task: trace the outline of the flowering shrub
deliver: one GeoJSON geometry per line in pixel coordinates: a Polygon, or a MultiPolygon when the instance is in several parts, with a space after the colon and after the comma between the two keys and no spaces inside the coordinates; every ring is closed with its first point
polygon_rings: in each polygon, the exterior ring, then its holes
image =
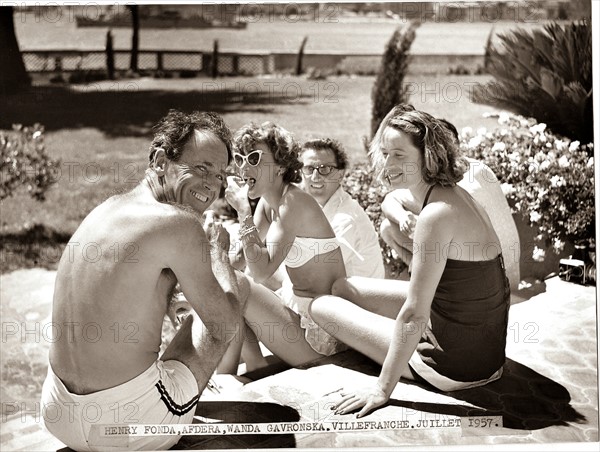
{"type": "Polygon", "coordinates": [[[40,201],[44,201],[46,190],[56,181],[59,168],[58,162],[51,159],[46,152],[44,144],[43,127],[37,124],[32,127],[24,127],[20,125],[14,125],[12,131],[0,131],[0,201],[10,196],[20,187],[26,187],[30,195],[40,201]]]}
{"type": "MultiPolygon", "coordinates": [[[[381,204],[386,193],[387,189],[376,181],[374,173],[368,164],[363,164],[354,165],[351,170],[347,172],[342,184],[344,190],[348,192],[361,206],[365,211],[369,217],[379,235],[379,228],[384,217],[381,208],[381,204]]],[[[405,265],[400,259],[395,258],[390,247],[386,244],[384,240],[379,236],[379,240],[383,255],[385,265],[393,277],[404,271],[405,265]]]]}
{"type": "Polygon", "coordinates": [[[556,253],[563,249],[565,241],[585,242],[593,248],[595,239],[594,171],[593,144],[581,145],[580,141],[572,141],[549,132],[544,123],[538,123],[533,119],[502,112],[498,117],[499,128],[490,132],[482,128],[474,132],[470,127],[461,131],[461,146],[467,154],[486,163],[494,172],[500,181],[514,212],[520,212],[527,223],[537,229],[536,241],[543,248],[550,244],[556,253]]]}

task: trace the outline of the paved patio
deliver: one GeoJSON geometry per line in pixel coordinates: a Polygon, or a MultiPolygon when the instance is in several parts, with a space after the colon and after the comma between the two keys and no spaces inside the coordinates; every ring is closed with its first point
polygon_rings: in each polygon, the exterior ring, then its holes
{"type": "MultiPolygon", "coordinates": [[[[510,314],[505,372],[501,379],[482,388],[446,393],[442,393],[428,386],[400,381],[388,405],[364,419],[374,421],[408,421],[408,428],[335,432],[202,436],[184,436],[175,448],[187,450],[260,448],[407,447],[412,450],[420,446],[518,445],[519,449],[559,442],[561,449],[582,450],[598,450],[598,345],[596,288],[564,282],[555,277],[545,281],[545,291],[532,296],[532,292],[524,291],[514,296],[510,314]],[[483,428],[468,428],[468,416],[500,416],[501,425],[483,428]]],[[[380,367],[357,352],[349,351],[314,362],[302,369],[289,369],[278,363],[260,373],[246,374],[252,381],[244,385],[231,378],[223,377],[219,394],[206,394],[196,412],[196,423],[259,423],[263,422],[354,421],[353,415],[333,415],[329,408],[339,397],[338,388],[365,384],[375,379],[380,367]]],[[[25,359],[37,359],[45,353],[49,344],[5,341],[3,336],[2,379],[3,416],[0,425],[0,447],[3,451],[20,450],[58,450],[65,446],[43,430],[34,412],[6,414],[7,401],[38,400],[41,381],[6,382],[6,364],[20,354],[25,359]]],[[[42,270],[24,270],[1,276],[2,321],[43,321],[49,318],[54,273],[42,270]]],[[[46,370],[31,368],[35,379],[46,370]]]]}

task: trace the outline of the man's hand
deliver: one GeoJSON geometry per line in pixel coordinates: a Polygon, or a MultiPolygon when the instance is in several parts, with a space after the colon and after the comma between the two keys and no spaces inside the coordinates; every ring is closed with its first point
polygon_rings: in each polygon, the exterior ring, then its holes
{"type": "Polygon", "coordinates": [[[412,213],[408,211],[404,211],[403,220],[398,223],[400,231],[410,238],[413,238],[417,220],[417,216],[412,213]]]}
{"type": "Polygon", "coordinates": [[[226,252],[229,252],[230,248],[230,236],[228,231],[219,223],[214,223],[205,226],[208,239],[212,245],[216,246],[226,252]]]}

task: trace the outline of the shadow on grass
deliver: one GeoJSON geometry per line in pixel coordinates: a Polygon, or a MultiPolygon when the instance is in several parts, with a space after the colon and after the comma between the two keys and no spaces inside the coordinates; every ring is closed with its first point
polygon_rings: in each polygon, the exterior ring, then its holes
{"type": "MultiPolygon", "coordinates": [[[[111,136],[144,136],[150,134],[152,126],[172,108],[188,112],[196,110],[224,113],[233,111],[262,114],[272,113],[274,105],[289,103],[291,99],[284,91],[268,90],[251,90],[218,88],[213,90],[170,91],[166,90],[77,91],[65,86],[32,87],[28,92],[11,95],[0,101],[0,129],[10,129],[14,123],[29,124],[36,122],[43,124],[47,131],[88,127],[96,128],[111,136]]],[[[309,93],[303,93],[293,98],[294,104],[301,105],[310,101],[311,97],[309,93]]]]}
{"type": "Polygon", "coordinates": [[[36,224],[31,227],[15,232],[0,232],[0,273],[4,274],[18,269],[40,267],[50,270],[56,270],[62,253],[72,234],[54,230],[46,225],[36,224]]]}

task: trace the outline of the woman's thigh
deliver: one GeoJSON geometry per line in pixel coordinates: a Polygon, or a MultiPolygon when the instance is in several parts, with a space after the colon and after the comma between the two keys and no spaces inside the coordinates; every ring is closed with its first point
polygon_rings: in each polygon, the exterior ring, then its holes
{"type": "Polygon", "coordinates": [[[355,349],[368,356],[381,365],[387,353],[392,338],[395,321],[386,317],[369,312],[354,304],[335,296],[323,296],[315,299],[310,306],[311,317],[330,334],[355,349]]]}
{"type": "MultiPolygon", "coordinates": [[[[315,299],[310,306],[310,313],[315,322],[337,339],[372,359],[379,364],[383,364],[393,337],[396,321],[366,310],[344,299],[333,296],[323,296],[315,299]]],[[[402,371],[401,376],[408,379],[414,379],[407,365],[402,371]]]]}
{"type": "Polygon", "coordinates": [[[350,301],[360,307],[370,312],[393,319],[396,318],[402,306],[406,300],[408,291],[408,282],[399,280],[381,279],[354,276],[348,278],[337,280],[332,287],[332,294],[350,301]]]}
{"type": "Polygon", "coordinates": [[[292,366],[297,366],[322,357],[319,353],[313,350],[306,341],[303,330],[300,326],[300,316],[285,306],[280,298],[273,292],[262,285],[251,282],[250,292],[246,308],[245,317],[247,324],[256,335],[259,340],[274,354],[292,366]]]}

